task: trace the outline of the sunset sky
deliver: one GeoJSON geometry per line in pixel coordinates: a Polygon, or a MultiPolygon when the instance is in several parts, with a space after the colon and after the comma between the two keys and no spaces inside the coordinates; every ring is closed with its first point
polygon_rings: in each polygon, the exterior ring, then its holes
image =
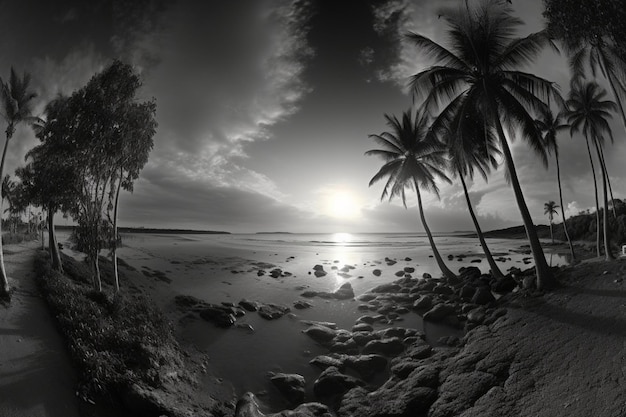
{"type": "MultiPolygon", "coordinates": [[[[385,131],[384,113],[398,114],[412,106],[406,87],[407,77],[429,65],[415,48],[401,38],[409,30],[424,34],[446,45],[445,25],[436,12],[444,5],[459,6],[462,0],[432,1],[421,0],[353,1],[333,0],[257,1],[77,1],[11,0],[0,2],[0,76],[7,77],[11,65],[32,74],[34,87],[39,93],[37,111],[40,115],[46,102],[59,93],[71,93],[117,57],[136,66],[144,81],[141,99],[156,97],[158,129],[150,159],[135,186],[135,192],[121,195],[120,220],[123,225],[220,230],[235,232],[277,231],[304,232],[410,232],[422,230],[413,195],[406,210],[399,201],[380,201],[381,183],[368,189],[368,182],[382,164],[378,159],[364,156],[364,152],[377,146],[367,136],[385,131]]],[[[593,184],[583,137],[560,136],[564,200],[569,215],[594,206],[593,184]]],[[[471,195],[484,229],[490,229],[522,224],[513,195],[500,168],[486,183],[480,179],[473,183],[471,195]]],[[[519,138],[513,145],[514,156],[529,208],[536,223],[547,223],[542,206],[549,200],[558,201],[555,168],[545,169],[519,138]]],[[[441,201],[429,194],[425,199],[427,220],[434,231],[472,230],[460,184],[441,185],[441,201]]],[[[624,129],[617,117],[612,123],[616,142],[605,155],[617,199],[624,196],[626,165],[622,162],[626,152],[624,129]]],[[[564,94],[568,91],[568,71],[564,59],[547,50],[530,70],[559,84],[564,94]]],[[[513,7],[526,24],[520,36],[543,28],[541,0],[512,0],[513,7]]],[[[25,152],[37,143],[30,128],[21,127],[11,143],[7,157],[8,174],[23,163],[25,152]]]]}

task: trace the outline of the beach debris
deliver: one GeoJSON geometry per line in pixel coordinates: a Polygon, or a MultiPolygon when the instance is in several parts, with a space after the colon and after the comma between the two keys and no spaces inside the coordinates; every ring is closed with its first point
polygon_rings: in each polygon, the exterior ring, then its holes
{"type": "Polygon", "coordinates": [[[349,390],[358,386],[365,386],[364,382],[352,376],[341,373],[338,368],[331,366],[323,371],[315,382],[313,388],[314,392],[317,397],[323,397],[340,396],[349,390]]]}
{"type": "Polygon", "coordinates": [[[296,374],[274,373],[270,373],[270,380],[273,384],[288,401],[292,404],[299,404],[304,400],[305,392],[305,379],[302,375],[296,374]]]}
{"type": "Polygon", "coordinates": [[[290,311],[289,307],[271,303],[266,304],[262,304],[258,310],[258,314],[263,318],[267,320],[272,320],[277,319],[281,317],[290,311]]]}

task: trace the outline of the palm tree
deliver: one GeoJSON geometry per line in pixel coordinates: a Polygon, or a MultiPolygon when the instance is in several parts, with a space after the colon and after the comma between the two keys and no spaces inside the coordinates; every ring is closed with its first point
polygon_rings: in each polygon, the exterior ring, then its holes
{"type": "Polygon", "coordinates": [[[439,197],[439,190],[435,179],[451,182],[442,169],[445,164],[445,147],[428,128],[428,113],[417,113],[414,121],[410,111],[405,111],[400,122],[397,117],[386,115],[387,124],[391,130],[378,135],[369,135],[383,148],[367,151],[365,155],[374,155],[380,157],[385,163],[369,182],[369,187],[382,179],[387,179],[381,197],[381,201],[387,197],[391,200],[394,196],[400,196],[405,207],[406,203],[405,188],[414,189],[417,196],[420,219],[426,233],[436,261],[439,267],[446,278],[453,279],[457,276],[446,266],[437,249],[424,215],[422,199],[420,188],[431,191],[439,197]]]}
{"type": "MultiPolygon", "coordinates": [[[[613,143],[613,137],[608,121],[612,116],[611,112],[618,108],[613,101],[603,99],[606,95],[606,91],[593,82],[582,83],[574,82],[567,101],[568,111],[568,121],[571,126],[571,133],[582,131],[586,139],[590,158],[592,162],[592,171],[594,171],[589,140],[593,143],[598,157],[603,186],[603,231],[605,254],[607,261],[614,258],[609,245],[608,228],[608,204],[607,181],[608,175],[604,161],[602,150],[604,143],[604,135],[607,134],[613,143]]],[[[599,219],[599,210],[597,209],[597,219],[599,219]]],[[[597,201],[597,185],[596,187],[596,203],[597,201]]],[[[594,173],[594,185],[595,183],[595,171],[594,173]]],[[[599,226],[597,231],[599,237],[599,226]]]]}
{"type": "Polygon", "coordinates": [[[553,217],[556,213],[558,216],[558,212],[556,209],[560,207],[560,206],[553,201],[550,201],[544,204],[544,214],[548,215],[550,226],[550,233],[552,242],[554,245],[553,228],[553,217]]]}
{"type": "MultiPolygon", "coordinates": [[[[563,114],[559,114],[555,117],[549,107],[545,106],[539,113],[539,118],[535,119],[536,128],[543,134],[543,140],[544,146],[548,153],[554,152],[557,172],[557,181],[559,192],[560,207],[564,208],[562,192],[559,158],[559,151],[557,139],[558,133],[568,128],[568,124],[562,122],[561,118],[563,114]]],[[[564,232],[571,252],[572,263],[575,263],[575,253],[567,227],[564,209],[563,210],[563,224],[564,232]]],[[[552,224],[551,226],[551,236],[552,234],[552,224]]]]}
{"type": "MultiPolygon", "coordinates": [[[[473,127],[473,130],[467,129],[454,133],[446,128],[443,133],[445,139],[448,145],[448,149],[452,174],[458,176],[462,185],[469,213],[474,225],[478,238],[491,270],[492,275],[497,278],[501,278],[505,275],[500,270],[489,249],[473,209],[465,178],[474,179],[474,171],[478,171],[486,182],[491,169],[496,169],[498,165],[495,155],[501,155],[495,143],[497,139],[491,129],[485,129],[484,121],[481,115],[477,113],[470,117],[475,123],[466,125],[466,127],[473,127]]],[[[448,125],[453,126],[457,125],[457,121],[453,121],[448,125]]]]}
{"type": "Polygon", "coordinates": [[[438,106],[442,108],[434,122],[434,129],[453,120],[459,121],[454,131],[462,131],[467,123],[473,123],[464,115],[476,111],[484,115],[486,124],[496,132],[506,166],[507,176],[510,180],[523,221],[535,262],[538,288],[548,288],[555,285],[555,281],[547,263],[523,194],[503,125],[509,128],[510,137],[520,132],[544,162],[547,158],[539,133],[529,112],[546,105],[544,101],[551,97],[560,98],[555,86],[543,78],[515,69],[531,62],[550,41],[544,32],[535,33],[523,38],[513,38],[513,32],[524,22],[512,16],[511,6],[500,1],[492,0],[480,5],[477,10],[461,9],[457,12],[446,10],[440,12],[450,27],[451,49],[447,48],[422,35],[411,33],[407,37],[427,55],[436,61],[434,65],[414,75],[411,81],[414,99],[423,99],[423,106],[428,112],[438,106]]]}
{"type": "MultiPolygon", "coordinates": [[[[2,110],[2,115],[7,123],[5,144],[0,162],[0,179],[4,174],[4,168],[8,146],[9,142],[15,133],[17,126],[21,123],[31,123],[38,119],[32,116],[33,101],[37,94],[30,90],[30,75],[26,73],[20,78],[12,67],[8,82],[0,79],[0,102],[2,110]]],[[[0,296],[5,297],[10,297],[10,290],[3,257],[2,242],[0,238],[0,276],[2,287],[0,290],[0,296]]],[[[0,236],[1,238],[1,226],[0,228],[0,236]]]]}

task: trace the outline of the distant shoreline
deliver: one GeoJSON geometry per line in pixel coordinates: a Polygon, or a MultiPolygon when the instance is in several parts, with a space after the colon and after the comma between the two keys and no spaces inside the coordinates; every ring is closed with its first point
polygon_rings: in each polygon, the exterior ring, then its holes
{"type": "MultiPolygon", "coordinates": [[[[527,239],[526,231],[523,225],[519,225],[521,226],[516,226],[502,229],[498,229],[485,232],[482,233],[485,238],[516,239],[527,239]]],[[[535,228],[540,239],[541,238],[550,238],[550,230],[549,226],[543,225],[536,225],[535,228]]],[[[477,233],[467,233],[469,234],[459,236],[462,237],[469,238],[473,238],[477,237],[477,233]]]]}
{"type": "MultiPolygon", "coordinates": [[[[196,230],[190,229],[162,229],[158,228],[128,227],[119,227],[118,230],[119,233],[149,233],[172,234],[231,234],[231,232],[223,231],[196,230]]],[[[57,230],[73,230],[75,226],[64,225],[55,226],[57,230]]]]}

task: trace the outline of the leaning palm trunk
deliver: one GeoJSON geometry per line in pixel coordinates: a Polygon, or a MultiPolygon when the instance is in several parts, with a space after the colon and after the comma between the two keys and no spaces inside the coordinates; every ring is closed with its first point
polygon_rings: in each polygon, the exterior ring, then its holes
{"type": "Polygon", "coordinates": [[[553,229],[553,222],[551,218],[550,221],[550,230],[551,240],[552,244],[556,243],[554,242],[553,229]]]}
{"type": "Polygon", "coordinates": [[[558,150],[555,150],[555,154],[557,173],[557,179],[559,191],[559,196],[560,204],[562,212],[563,224],[564,231],[570,250],[572,261],[570,262],[574,263],[576,259],[575,260],[575,255],[572,243],[568,231],[566,223],[565,213],[565,209],[563,203],[562,191],[560,171],[559,158],[558,154],[558,150]]]}
{"type": "Polygon", "coordinates": [[[52,262],[52,268],[57,271],[63,272],[62,262],[60,256],[58,245],[56,238],[54,223],[54,211],[50,206],[48,209],[48,224],[49,246],[50,254],[52,262]]]}
{"type": "Polygon", "coordinates": [[[433,254],[438,265],[440,269],[446,278],[451,279],[457,278],[456,275],[446,266],[437,249],[433,238],[430,230],[426,222],[424,214],[421,195],[417,181],[414,181],[416,191],[418,200],[418,205],[420,216],[421,221],[424,229],[427,235],[433,254]]]}
{"type": "Polygon", "coordinates": [[[556,283],[547,263],[534,225],[524,198],[514,165],[512,156],[500,121],[495,112],[496,117],[494,121],[496,126],[502,149],[504,154],[509,175],[514,192],[517,204],[520,211],[533,256],[537,276],[537,280],[536,284],[538,289],[546,289],[554,287],[556,283]]]}
{"type": "Polygon", "coordinates": [[[484,253],[491,269],[492,275],[496,278],[502,278],[504,275],[499,268],[494,259],[487,245],[483,234],[476,217],[472,205],[464,178],[460,170],[458,170],[459,177],[461,180],[469,212],[475,227],[477,235],[484,253]]]}
{"type": "Polygon", "coordinates": [[[610,178],[608,173],[608,169],[606,168],[606,164],[602,147],[599,147],[599,153],[601,157],[600,161],[604,170],[606,173],[607,180],[609,192],[611,199],[612,204],[611,205],[614,218],[617,219],[617,216],[615,206],[615,200],[613,194],[610,178]]]}
{"type": "Polygon", "coordinates": [[[608,236],[608,201],[607,178],[607,173],[602,162],[602,157],[600,151],[600,146],[597,140],[594,141],[595,146],[600,163],[602,177],[603,189],[603,202],[604,206],[603,213],[603,233],[605,253],[605,259],[610,260],[614,259],[611,251],[610,244],[608,236]]]}
{"type": "MultiPolygon", "coordinates": [[[[2,240],[2,220],[0,215],[0,276],[2,288],[0,288],[0,296],[10,298],[10,288],[4,262],[2,240]]],[[[10,130],[12,126],[8,126],[7,131],[6,138],[1,160],[0,161],[0,178],[3,178],[4,167],[8,145],[12,135],[10,130]]],[[[3,198],[0,198],[0,214],[2,213],[2,202],[3,198]]]]}
{"type": "Polygon", "coordinates": [[[589,140],[586,136],[586,143],[588,151],[592,172],[594,184],[595,197],[596,209],[596,245],[597,257],[601,257],[601,251],[600,228],[600,221],[599,202],[598,193],[597,180],[591,150],[589,143],[589,140]]]}

